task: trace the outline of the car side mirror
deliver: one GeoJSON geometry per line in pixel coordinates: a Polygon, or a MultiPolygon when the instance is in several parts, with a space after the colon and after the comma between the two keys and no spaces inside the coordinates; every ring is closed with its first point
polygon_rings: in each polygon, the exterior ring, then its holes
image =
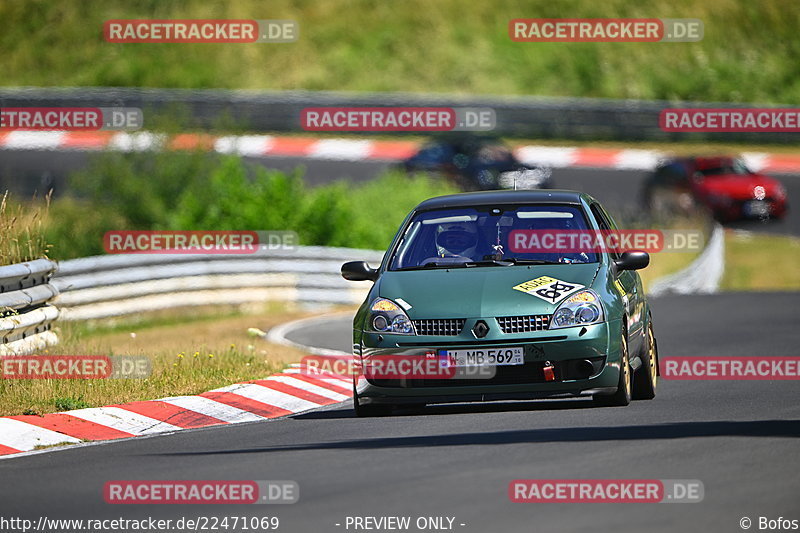
{"type": "Polygon", "coordinates": [[[373,269],[364,261],[352,261],[342,265],[341,270],[341,274],[344,279],[351,281],[375,281],[378,277],[378,269],[373,269]]]}
{"type": "Polygon", "coordinates": [[[626,252],[622,253],[619,259],[615,260],[615,264],[618,271],[633,270],[637,270],[642,269],[648,266],[650,261],[650,255],[646,252],[632,251],[634,252],[626,252]]]}

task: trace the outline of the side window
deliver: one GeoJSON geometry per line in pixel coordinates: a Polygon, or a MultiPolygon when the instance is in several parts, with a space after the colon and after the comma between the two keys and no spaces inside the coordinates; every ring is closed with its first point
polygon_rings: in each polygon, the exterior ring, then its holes
{"type": "Polygon", "coordinates": [[[678,186],[684,186],[688,180],[688,174],[684,164],[677,162],[672,162],[660,167],[656,170],[654,180],[656,184],[667,187],[678,186]]]}
{"type": "Polygon", "coordinates": [[[689,185],[690,177],[690,168],[688,164],[681,164],[676,167],[675,173],[675,184],[686,187],[689,185]]]}
{"type": "MultiPolygon", "coordinates": [[[[600,230],[605,231],[611,231],[618,230],[616,226],[607,215],[603,209],[597,204],[591,204],[590,207],[591,211],[599,226],[600,230]]],[[[617,259],[621,256],[615,251],[611,251],[610,254],[613,259],[617,259]]]]}
{"type": "Polygon", "coordinates": [[[612,230],[618,230],[618,227],[613,218],[599,205],[595,204],[603,220],[608,227],[612,230]]]}
{"type": "Polygon", "coordinates": [[[600,229],[603,230],[609,230],[610,228],[607,222],[601,213],[598,204],[591,204],[590,208],[594,217],[596,220],[600,229]]]}
{"type": "Polygon", "coordinates": [[[655,172],[653,181],[658,185],[664,186],[669,185],[671,181],[671,177],[672,169],[668,166],[659,166],[655,172]]]}

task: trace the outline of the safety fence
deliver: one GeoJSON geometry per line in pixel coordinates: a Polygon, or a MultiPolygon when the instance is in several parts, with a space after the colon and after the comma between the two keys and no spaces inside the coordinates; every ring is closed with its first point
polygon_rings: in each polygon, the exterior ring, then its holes
{"type": "Polygon", "coordinates": [[[107,318],[172,308],[199,306],[255,304],[273,301],[320,305],[351,305],[362,302],[371,282],[348,283],[339,275],[342,263],[351,260],[365,260],[377,266],[382,258],[382,252],[328,247],[296,247],[292,249],[262,250],[247,255],[207,254],[140,254],[97,256],[64,261],[59,264],[46,259],[0,267],[0,355],[31,353],[56,343],[58,338],[51,328],[56,319],[69,321],[107,318]]]}
{"type": "Polygon", "coordinates": [[[492,108],[497,116],[493,134],[511,137],[600,141],[607,140],[625,141],[718,140],[727,142],[796,143],[796,134],[773,132],[717,132],[691,133],[665,132],[659,126],[659,116],[662,110],[669,108],[732,108],[769,107],[755,104],[567,98],[479,96],[403,93],[353,93],[326,91],[269,91],[115,88],[0,88],[0,107],[135,107],[143,110],[146,128],[149,115],[175,114],[177,108],[192,121],[184,127],[210,128],[227,121],[252,132],[301,132],[301,112],[308,107],[384,107],[401,106],[426,107],[492,108]]]}
{"type": "Polygon", "coordinates": [[[57,342],[57,338],[51,330],[52,323],[59,317],[59,311],[51,302],[58,294],[58,290],[51,282],[51,278],[57,267],[55,262],[45,259],[40,259],[32,261],[0,267],[0,355],[32,352],[57,342]]]}
{"type": "Polygon", "coordinates": [[[346,304],[360,303],[369,287],[370,282],[354,283],[345,281],[340,274],[341,263],[351,260],[367,260],[376,265],[381,261],[382,252],[314,246],[289,249],[263,250],[250,254],[140,254],[95,256],[61,262],[53,283],[60,293],[56,301],[62,320],[80,320],[102,318],[179,307],[209,305],[231,305],[275,301],[303,303],[346,304]]]}

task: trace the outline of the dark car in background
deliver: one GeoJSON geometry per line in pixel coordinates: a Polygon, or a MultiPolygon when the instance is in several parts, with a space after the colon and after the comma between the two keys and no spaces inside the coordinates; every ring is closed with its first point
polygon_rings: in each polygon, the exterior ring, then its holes
{"type": "Polygon", "coordinates": [[[518,160],[510,148],[497,138],[469,136],[454,136],[435,139],[425,145],[414,155],[405,160],[401,165],[407,173],[428,172],[444,175],[451,179],[464,190],[527,189],[552,188],[551,168],[528,165],[518,160]]]}
{"type": "Polygon", "coordinates": [[[669,159],[661,163],[647,180],[644,189],[644,201],[651,211],[657,213],[688,213],[699,207],[706,207],[718,221],[725,222],[747,219],[783,218],[788,208],[785,188],[778,180],[750,170],[741,158],[729,156],[689,157],[669,159]]]}

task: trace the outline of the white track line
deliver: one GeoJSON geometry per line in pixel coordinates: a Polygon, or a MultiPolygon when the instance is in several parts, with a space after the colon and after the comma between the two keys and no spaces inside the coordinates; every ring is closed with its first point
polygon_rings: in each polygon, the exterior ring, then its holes
{"type": "Polygon", "coordinates": [[[352,315],[351,311],[333,313],[291,321],[271,328],[267,333],[266,341],[296,348],[312,354],[323,355],[352,356],[352,354],[342,351],[330,349],[326,349],[303,345],[290,340],[285,336],[290,332],[307,324],[315,322],[321,318],[326,317],[334,317],[344,315],[352,315]]]}

